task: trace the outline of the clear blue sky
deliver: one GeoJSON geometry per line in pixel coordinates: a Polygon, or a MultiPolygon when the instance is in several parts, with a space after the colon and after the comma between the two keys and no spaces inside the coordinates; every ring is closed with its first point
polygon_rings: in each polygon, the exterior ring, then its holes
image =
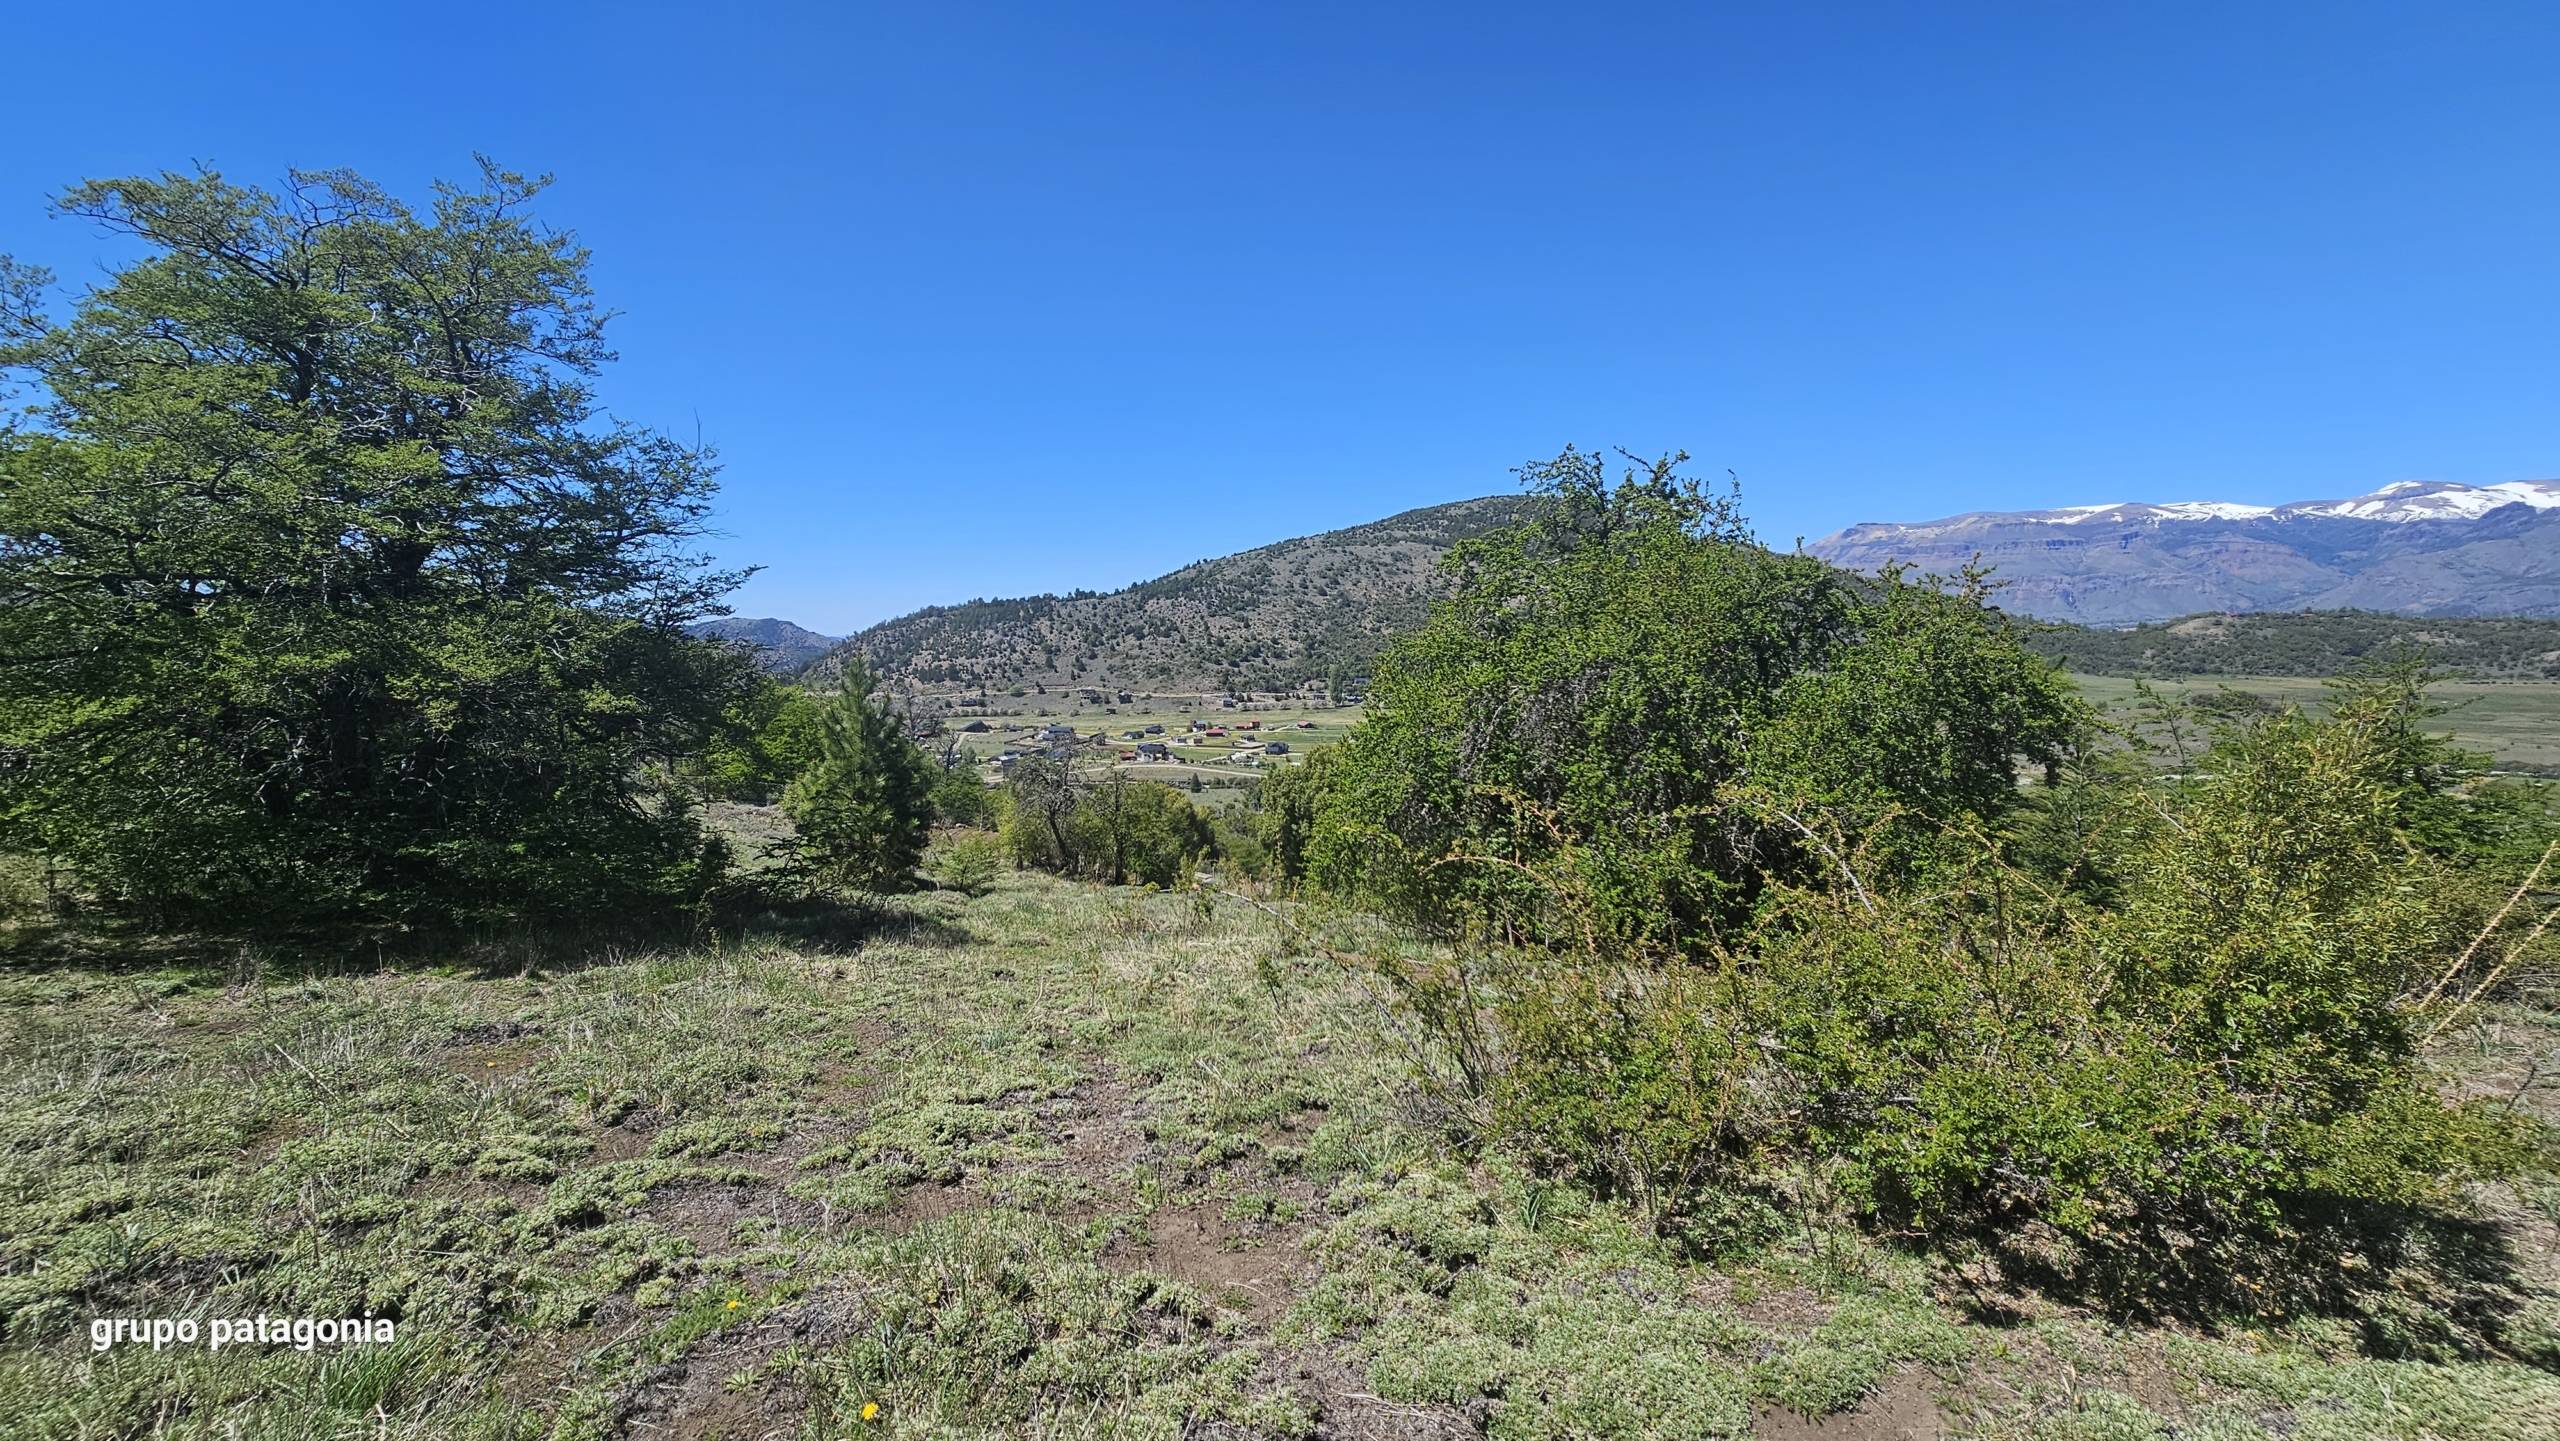
{"type": "Polygon", "coordinates": [[[0,251],[93,278],[103,242],[42,205],[74,179],[206,163],[259,182],[291,166],[353,166],[412,196],[478,152],[560,177],[546,212],[590,243],[623,358],[603,387],[618,414],[715,441],[726,457],[725,553],[767,566],[737,607],[839,631],[933,600],[1127,583],[1195,558],[1507,486],[1506,468],[1567,443],[1690,449],[1708,473],[1734,468],[1763,535],[1781,544],[1853,521],[2104,500],[2320,498],[2414,477],[2483,482],[2560,474],[2560,14],[2555,4],[1698,5],[1179,3],[215,7],[146,1],[18,7],[5,21],[13,136],[0,153],[0,251]]]}

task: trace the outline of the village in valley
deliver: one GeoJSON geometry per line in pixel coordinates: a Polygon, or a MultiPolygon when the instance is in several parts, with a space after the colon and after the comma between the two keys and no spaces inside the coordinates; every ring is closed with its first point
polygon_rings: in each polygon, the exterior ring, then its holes
{"type": "Polygon", "coordinates": [[[1115,772],[1174,785],[1206,804],[1228,804],[1268,771],[1303,764],[1310,755],[1344,739],[1361,718],[1364,695],[1314,680],[1295,691],[1163,694],[1100,687],[1056,688],[1035,684],[1025,696],[915,693],[901,697],[913,738],[947,767],[974,766],[989,783],[998,783],[1026,756],[1041,756],[1097,773],[1115,772]]]}

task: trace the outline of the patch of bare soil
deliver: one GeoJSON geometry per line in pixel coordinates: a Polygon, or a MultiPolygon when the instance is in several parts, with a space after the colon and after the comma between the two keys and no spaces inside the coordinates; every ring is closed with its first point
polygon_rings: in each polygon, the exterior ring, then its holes
{"type": "Polygon", "coordinates": [[[630,1121],[598,1131],[590,1136],[593,1161],[604,1164],[633,1159],[645,1154],[658,1129],[653,1117],[645,1124],[634,1124],[630,1121]]]}
{"type": "Polygon", "coordinates": [[[639,1378],[620,1399],[620,1435],[631,1438],[681,1438],[685,1441],[773,1441],[798,1435],[809,1403],[804,1389],[790,1377],[767,1374],[766,1362],[790,1345],[821,1351],[853,1337],[868,1323],[868,1311],[858,1294],[824,1289],[794,1305],[777,1310],[749,1326],[735,1327],[705,1338],[686,1355],[639,1378]]]}
{"type": "Polygon", "coordinates": [[[1055,1153],[1027,1163],[1024,1170],[1074,1182],[1090,1199],[1048,1210],[1048,1214],[1069,1226],[1089,1221],[1126,1202],[1129,1192],[1128,1173],[1148,1159],[1149,1147],[1142,1133],[1140,1103],[1116,1076],[1101,1075],[1084,1078],[1068,1093],[1031,1106],[1043,1136],[1055,1147],[1055,1153]]]}
{"type": "Polygon", "coordinates": [[[1897,1373],[1856,1409],[1811,1419],[1783,1408],[1768,1407],[1756,1415],[1753,1434],[1757,1441],[1941,1441],[1952,1433],[1946,1415],[1938,1403],[1932,1378],[1927,1371],[1915,1368],[1897,1373]]]}
{"type": "Polygon", "coordinates": [[[1799,1334],[1817,1329],[1829,1319],[1834,1307],[1810,1291],[1798,1286],[1778,1291],[1756,1293],[1745,1299],[1731,1303],[1737,1315],[1754,1324],[1792,1334],[1799,1334]]]}
{"type": "Polygon", "coordinates": [[[875,1228],[902,1235],[918,1226],[987,1205],[985,1197],[967,1184],[944,1184],[927,1181],[901,1187],[887,1216],[875,1228]]]}
{"type": "Polygon", "coordinates": [[[1291,1291],[1301,1255],[1294,1246],[1255,1238],[1233,1223],[1199,1206],[1161,1209],[1149,1218],[1145,1244],[1119,1243],[1103,1260],[1121,1271],[1143,1271],[1177,1280],[1198,1290],[1220,1304],[1244,1313],[1259,1329],[1276,1320],[1291,1291]]]}
{"type": "Polygon", "coordinates": [[[770,1183],[680,1181],[652,1191],[642,1215],[688,1241],[697,1255],[709,1257],[732,1249],[739,1226],[752,1218],[767,1221],[778,1227],[809,1227],[820,1223],[820,1207],[770,1183]]]}
{"type": "Polygon", "coordinates": [[[1473,1441],[1482,1436],[1491,1416],[1490,1402],[1479,1402],[1467,1408],[1390,1402],[1370,1392],[1368,1379],[1357,1365],[1328,1348],[1275,1357],[1263,1366],[1265,1381],[1299,1393],[1316,1415],[1316,1441],[1473,1441]]]}
{"type": "Polygon", "coordinates": [[[529,1410],[553,1405],[566,1396],[594,1366],[597,1354],[637,1334],[642,1328],[636,1308],[625,1295],[608,1298],[586,1322],[568,1329],[532,1333],[516,1346],[501,1369],[498,1380],[499,1391],[529,1410]]]}

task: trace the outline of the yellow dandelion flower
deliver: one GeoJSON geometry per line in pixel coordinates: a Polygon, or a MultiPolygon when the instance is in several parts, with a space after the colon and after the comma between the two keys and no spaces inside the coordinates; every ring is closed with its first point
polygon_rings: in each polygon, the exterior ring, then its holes
{"type": "Polygon", "coordinates": [[[733,1297],[728,1300],[725,1307],[732,1310],[737,1309],[743,1304],[740,1300],[733,1297]]]}
{"type": "Polygon", "coordinates": [[[877,1420],[880,1408],[876,1402],[866,1402],[863,1406],[861,1412],[861,1419],[868,1424],[877,1420]]]}

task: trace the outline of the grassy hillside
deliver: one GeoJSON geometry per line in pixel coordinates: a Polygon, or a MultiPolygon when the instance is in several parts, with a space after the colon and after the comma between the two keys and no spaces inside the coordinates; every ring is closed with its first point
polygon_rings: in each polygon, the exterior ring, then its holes
{"type": "Polygon", "coordinates": [[[861,631],[812,669],[813,679],[827,680],[843,655],[859,653],[891,680],[935,689],[1120,687],[1157,693],[1288,689],[1336,670],[1361,671],[1390,636],[1417,625],[1440,586],[1436,562],[1453,543],[1510,521],[1522,503],[1513,497],[1490,497],[1409,511],[1374,523],[1287,541],[1194,565],[1117,592],[977,601],[922,610],[861,631]]]}
{"type": "MultiPolygon", "coordinates": [[[[11,1436],[532,1437],[1742,1437],[2213,1438],[2542,1437],[2560,1410],[2560,1380],[2518,1358],[2553,1355],[2555,1181],[2479,1198],[2526,1238],[2523,1253],[2421,1292],[2383,1255],[2356,1279],[2366,1329],[2307,1313],[2273,1329],[2222,1334],[2115,1322],[1762,1206],[1666,1241],[1641,1236],[1621,1207],[1495,1164],[1460,1164],[1410,1104],[1401,1055],[1358,983],[1250,904],[1074,886],[1023,875],[972,901],[937,895],[888,902],[871,918],[769,915],[703,944],[496,951],[410,967],[269,970],[253,955],[124,950],[107,966],[26,935],[0,981],[0,1308],[11,1320],[0,1393],[11,1436]],[[397,1344],[313,1357],[261,1347],[87,1350],[88,1317],[226,1313],[395,1315],[397,1344]],[[2465,1338],[2480,1315],[2501,1317],[2500,1346],[2465,1338]]],[[[2560,1042],[2547,1010],[2510,1005],[2447,1039],[2443,1083],[2560,1112],[2560,1077],[2531,1063],[2560,1042]]]]}
{"type": "Polygon", "coordinates": [[[2233,615],[2205,614],[2125,629],[2094,629],[2062,624],[2035,624],[2026,632],[2029,645],[2078,673],[2126,677],[2271,676],[2312,677],[2336,675],[2370,659],[2409,655],[2458,678],[2560,680],[2560,620],[2523,618],[2421,619],[2354,610],[2233,615]]]}

